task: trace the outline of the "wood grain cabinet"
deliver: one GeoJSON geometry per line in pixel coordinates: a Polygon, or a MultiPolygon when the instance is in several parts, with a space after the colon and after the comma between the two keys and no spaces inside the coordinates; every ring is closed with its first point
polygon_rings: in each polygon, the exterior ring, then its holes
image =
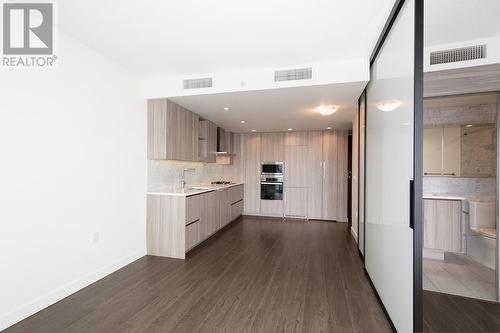
{"type": "Polygon", "coordinates": [[[279,161],[284,161],[284,133],[280,132],[276,133],[261,133],[261,155],[260,162],[279,161]]]}
{"type": "Polygon", "coordinates": [[[285,216],[291,217],[295,217],[306,218],[307,216],[307,188],[293,188],[287,187],[289,188],[285,188],[284,199],[284,206],[285,216]]]}
{"type": "Polygon", "coordinates": [[[244,212],[247,214],[260,214],[260,175],[261,137],[259,133],[244,133],[241,137],[242,142],[241,143],[244,169],[244,181],[245,185],[244,206],[244,212]]]}
{"type": "Polygon", "coordinates": [[[463,252],[462,245],[462,202],[457,200],[423,199],[424,211],[424,248],[440,250],[450,252],[463,252]]]}
{"type": "Polygon", "coordinates": [[[307,215],[309,219],[322,219],[323,217],[322,213],[323,173],[323,135],[322,131],[313,131],[308,133],[308,148],[306,160],[307,168],[308,191],[307,194],[307,215]]]}
{"type": "Polygon", "coordinates": [[[198,115],[182,107],[167,99],[153,99],[148,101],[148,134],[147,143],[148,159],[198,161],[198,125],[199,119],[198,115]]]}
{"type": "Polygon", "coordinates": [[[244,189],[244,185],[237,185],[231,187],[186,197],[175,195],[148,195],[147,200],[147,250],[149,255],[161,256],[184,259],[186,252],[205,240],[242,214],[244,189]]]}
{"type": "Polygon", "coordinates": [[[217,125],[212,122],[207,120],[201,119],[198,126],[198,155],[197,160],[202,162],[211,163],[216,163],[217,141],[217,125]]]}

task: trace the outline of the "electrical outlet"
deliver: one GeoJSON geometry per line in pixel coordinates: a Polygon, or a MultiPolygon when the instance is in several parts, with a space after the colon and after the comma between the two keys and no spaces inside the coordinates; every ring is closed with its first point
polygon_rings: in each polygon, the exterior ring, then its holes
{"type": "Polygon", "coordinates": [[[92,244],[97,244],[99,241],[99,234],[98,232],[94,232],[92,235],[92,241],[91,239],[92,244]]]}

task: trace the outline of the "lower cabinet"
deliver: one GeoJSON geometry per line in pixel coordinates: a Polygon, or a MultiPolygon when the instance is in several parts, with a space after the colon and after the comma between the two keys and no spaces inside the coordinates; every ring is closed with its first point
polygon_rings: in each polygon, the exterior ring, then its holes
{"type": "Polygon", "coordinates": [[[284,210],[285,216],[292,217],[307,217],[307,200],[308,188],[302,187],[298,187],[294,188],[290,187],[286,187],[284,191],[284,210]]]}
{"type": "Polygon", "coordinates": [[[147,246],[148,254],[152,255],[184,259],[186,252],[205,240],[235,219],[242,215],[243,209],[243,197],[244,189],[242,184],[231,187],[186,197],[173,195],[163,195],[149,194],[147,201],[147,246]]]}
{"type": "Polygon", "coordinates": [[[199,219],[187,225],[186,224],[185,235],[185,247],[186,251],[187,251],[195,246],[199,243],[201,239],[200,232],[200,226],[199,219]]]}
{"type": "Polygon", "coordinates": [[[424,248],[440,250],[450,252],[463,252],[462,245],[462,202],[454,200],[428,199],[423,199],[424,213],[424,248]]]}

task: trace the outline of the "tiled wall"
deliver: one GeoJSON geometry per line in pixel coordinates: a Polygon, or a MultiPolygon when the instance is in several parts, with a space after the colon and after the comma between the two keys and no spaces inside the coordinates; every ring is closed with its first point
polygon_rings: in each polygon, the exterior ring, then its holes
{"type": "Polygon", "coordinates": [[[205,163],[159,160],[148,160],[148,190],[153,190],[166,189],[174,187],[180,187],[182,178],[183,170],[192,168],[196,170],[186,172],[186,179],[187,185],[206,185],[212,181],[221,180],[225,180],[237,182],[241,182],[243,178],[240,144],[240,134],[234,134],[233,160],[233,164],[229,165],[220,165],[212,163],[205,163]]]}
{"type": "Polygon", "coordinates": [[[424,193],[429,193],[450,194],[464,196],[469,200],[486,201],[495,201],[496,185],[495,178],[476,178],[454,177],[437,177],[433,176],[431,177],[424,177],[423,184],[424,193]]]}

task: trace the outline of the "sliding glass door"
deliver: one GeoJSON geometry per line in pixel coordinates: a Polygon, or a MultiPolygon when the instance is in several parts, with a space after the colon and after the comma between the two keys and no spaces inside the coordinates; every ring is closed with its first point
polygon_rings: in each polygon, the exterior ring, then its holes
{"type": "MultiPolygon", "coordinates": [[[[416,99],[421,99],[419,87],[420,83],[415,84],[416,71],[420,70],[417,48],[422,48],[416,41],[416,18],[421,21],[420,15],[416,15],[420,8],[419,0],[398,1],[392,15],[394,19],[386,26],[383,37],[372,58],[371,79],[366,91],[366,162],[365,263],[366,269],[396,329],[400,332],[409,332],[420,329],[418,323],[414,324],[414,303],[418,305],[419,291],[414,294],[416,284],[415,277],[414,257],[417,253],[414,249],[414,241],[420,240],[414,228],[416,203],[415,172],[418,168],[420,157],[416,158],[414,146],[420,139],[415,140],[415,129],[419,127],[420,103],[415,103],[416,99]]],[[[421,185],[417,179],[417,186],[421,185]]],[[[418,23],[417,29],[421,29],[418,23]]]]}

